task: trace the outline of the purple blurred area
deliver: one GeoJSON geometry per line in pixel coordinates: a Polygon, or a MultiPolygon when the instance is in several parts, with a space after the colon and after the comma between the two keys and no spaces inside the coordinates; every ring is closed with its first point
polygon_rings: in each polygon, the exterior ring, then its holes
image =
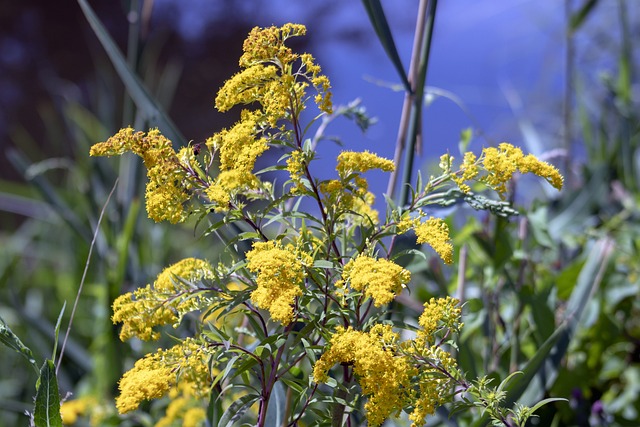
{"type": "MultiPolygon", "coordinates": [[[[392,158],[403,97],[396,73],[375,36],[361,2],[331,0],[296,2],[281,0],[262,2],[243,0],[160,0],[139,2],[140,15],[129,15],[129,1],[95,0],[90,3],[122,49],[126,48],[129,21],[141,20],[140,50],[153,49],[160,51],[158,65],[179,64],[182,71],[168,112],[188,140],[200,141],[234,120],[234,116],[216,114],[212,105],[218,87],[236,70],[243,39],[251,27],[297,22],[308,26],[308,37],[298,44],[316,56],[333,85],[335,102],[345,104],[358,97],[378,123],[364,136],[351,124],[341,122],[329,132],[341,135],[351,150],[368,149],[392,158]]],[[[427,83],[433,95],[423,117],[425,153],[418,161],[422,164],[446,151],[456,155],[460,131],[471,126],[476,134],[470,149],[507,140],[537,154],[560,146],[562,131],[562,109],[565,75],[565,2],[558,0],[494,0],[487,2],[460,0],[439,2],[427,83]]],[[[3,0],[0,6],[0,137],[3,152],[16,142],[35,161],[50,157],[78,156],[66,140],[52,140],[45,124],[55,110],[72,101],[91,108],[97,84],[113,89],[112,111],[93,111],[97,116],[110,118],[103,124],[113,133],[124,124],[121,110],[124,90],[117,80],[101,47],[75,1],[3,0]],[[33,145],[23,146],[27,133],[33,145]]],[[[396,0],[383,2],[402,59],[408,68],[418,1],[396,0]]],[[[576,40],[576,46],[583,65],[593,66],[593,76],[604,65],[594,52],[599,40],[576,40]]],[[[0,176],[4,179],[18,179],[4,155],[0,160],[0,176]]],[[[599,26],[605,26],[614,2],[600,2],[599,26]]],[[[329,147],[325,158],[330,159],[340,149],[329,147]]]]}

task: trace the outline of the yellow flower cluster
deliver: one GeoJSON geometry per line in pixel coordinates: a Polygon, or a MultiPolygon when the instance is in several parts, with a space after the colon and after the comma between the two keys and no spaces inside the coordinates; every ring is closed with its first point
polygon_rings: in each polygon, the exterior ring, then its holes
{"type": "Polygon", "coordinates": [[[419,324],[422,328],[418,333],[418,337],[424,338],[427,343],[435,344],[433,337],[439,330],[445,328],[455,332],[458,332],[462,326],[460,322],[461,314],[461,309],[459,305],[459,300],[448,296],[447,297],[438,299],[432,298],[424,304],[424,310],[419,319],[419,324]]]}
{"type": "Polygon", "coordinates": [[[363,291],[366,296],[373,298],[375,307],[379,307],[392,301],[396,295],[400,293],[410,280],[411,276],[409,271],[396,264],[391,261],[384,259],[376,259],[362,254],[351,260],[345,265],[342,276],[342,280],[355,290],[359,291],[363,291]]]}
{"type": "Polygon", "coordinates": [[[390,172],[396,169],[393,161],[388,159],[383,158],[373,153],[367,151],[361,152],[343,151],[338,156],[336,169],[341,179],[345,179],[352,173],[362,173],[374,169],[379,169],[386,172],[390,172]]]}
{"type": "Polygon", "coordinates": [[[133,368],[125,373],[119,382],[120,395],[116,399],[116,409],[122,414],[135,410],[143,401],[160,398],[167,394],[174,385],[178,384],[178,380],[189,385],[190,393],[196,397],[200,397],[208,393],[208,386],[211,382],[211,376],[209,370],[209,360],[211,356],[206,350],[206,348],[191,338],[187,338],[181,343],[167,350],[159,350],[155,353],[150,353],[135,363],[133,368]]]}
{"type": "Polygon", "coordinates": [[[90,426],[98,426],[103,417],[96,417],[94,413],[99,411],[95,411],[95,409],[100,407],[99,400],[92,396],[85,396],[77,399],[67,400],[61,403],[60,412],[62,419],[64,425],[72,425],[76,423],[80,417],[91,415],[90,426]]]}
{"type": "Polygon", "coordinates": [[[241,114],[241,120],[228,130],[223,130],[207,140],[206,144],[212,152],[219,152],[220,164],[220,173],[205,191],[209,199],[217,205],[216,211],[226,211],[232,196],[240,191],[257,187],[259,180],[252,172],[257,158],[269,148],[265,138],[258,137],[258,123],[261,113],[244,110],[241,114]]]}
{"type": "Polygon", "coordinates": [[[182,381],[169,391],[170,402],[165,412],[165,416],[158,420],[154,427],[172,427],[176,426],[189,427],[201,427],[206,425],[206,411],[203,405],[203,401],[195,396],[193,391],[194,387],[192,384],[182,381]]]}
{"type": "Polygon", "coordinates": [[[397,416],[407,403],[405,393],[411,386],[410,380],[413,369],[406,358],[395,355],[393,351],[385,346],[384,337],[389,341],[397,340],[397,335],[391,331],[391,325],[374,325],[369,333],[354,330],[350,327],[346,329],[339,327],[330,340],[329,348],[314,365],[313,375],[316,382],[325,382],[328,377],[328,371],[337,363],[353,364],[354,372],[357,376],[363,394],[369,397],[365,407],[368,424],[375,427],[381,425],[385,419],[392,415],[397,416]]]}
{"type": "Polygon", "coordinates": [[[282,27],[253,28],[243,44],[243,54],[239,63],[243,69],[226,82],[216,98],[216,108],[220,111],[226,111],[235,105],[256,102],[261,104],[265,119],[273,126],[282,118],[303,107],[307,82],[298,80],[297,76],[311,82],[318,92],[316,102],[322,111],[331,113],[330,84],[326,76],[320,74],[321,70],[310,54],[295,54],[285,43],[288,38],[306,34],[306,27],[298,24],[286,24],[282,27]],[[294,71],[293,66],[299,58],[305,71],[294,71]]]}
{"type": "Polygon", "coordinates": [[[303,192],[305,188],[302,180],[305,174],[305,166],[304,155],[301,150],[293,150],[290,156],[287,160],[287,164],[286,169],[289,173],[293,185],[289,191],[293,194],[299,194],[303,192]]]}
{"type": "MultiPolygon", "coordinates": [[[[220,174],[208,187],[205,192],[210,201],[214,202],[216,211],[226,211],[233,196],[244,190],[255,189],[259,184],[259,180],[252,172],[257,158],[268,149],[267,140],[259,136],[270,128],[275,128],[279,120],[295,117],[304,108],[305,90],[310,81],[318,91],[316,101],[323,112],[331,113],[330,86],[328,79],[320,73],[320,68],[309,54],[297,55],[285,43],[288,38],[305,34],[306,30],[303,25],[287,24],[282,27],[254,28],[244,42],[240,65],[243,69],[228,80],[218,92],[215,103],[217,110],[224,112],[239,104],[259,103],[261,108],[255,111],[242,110],[240,121],[229,130],[223,130],[206,141],[211,152],[220,152],[220,174]],[[294,71],[294,63],[299,60],[302,65],[298,71],[294,71]]],[[[294,180],[301,176],[297,170],[291,173],[298,191],[300,182],[294,180]]],[[[301,167],[296,162],[301,158],[292,157],[290,167],[301,167]]]]}
{"type": "Polygon", "coordinates": [[[251,301],[258,307],[268,310],[272,318],[284,325],[288,325],[293,319],[293,307],[296,298],[303,294],[302,288],[305,275],[305,266],[310,266],[312,262],[311,256],[297,249],[292,245],[282,246],[273,241],[267,242],[257,242],[253,244],[253,249],[245,254],[248,262],[247,268],[252,272],[257,273],[256,282],[258,287],[251,293],[251,301]]]}
{"type": "Polygon", "coordinates": [[[131,128],[124,128],[105,142],[94,144],[90,150],[90,156],[103,156],[120,155],[126,152],[131,151],[142,158],[147,169],[148,180],[145,197],[147,214],[157,222],[167,220],[173,223],[184,221],[186,214],[183,205],[190,197],[188,184],[185,180],[185,172],[169,140],[156,129],[152,129],[146,134],[142,132],[136,132],[131,128]]]}
{"type": "Polygon", "coordinates": [[[476,177],[479,172],[479,168],[477,163],[477,159],[476,155],[472,152],[465,152],[463,159],[463,162],[460,168],[460,175],[456,174],[451,177],[458,185],[461,190],[466,193],[468,193],[472,190],[466,182],[470,181],[476,177]]]}
{"type": "Polygon", "coordinates": [[[326,181],[320,184],[320,191],[324,197],[325,206],[332,206],[334,211],[348,214],[351,222],[356,225],[363,224],[379,224],[378,213],[373,207],[375,195],[368,191],[368,181],[359,174],[374,169],[379,169],[387,172],[395,170],[392,160],[385,159],[367,151],[361,152],[344,151],[338,155],[336,169],[340,179],[326,181]]]}
{"type": "MultiPolygon", "coordinates": [[[[466,182],[476,179],[484,183],[499,193],[502,198],[507,191],[506,183],[511,180],[514,172],[527,173],[532,173],[546,179],[552,186],[559,190],[563,187],[563,178],[557,168],[546,162],[540,160],[532,154],[524,155],[521,149],[508,143],[502,143],[497,147],[484,148],[479,159],[471,152],[465,153],[463,161],[459,171],[452,175],[453,181],[457,183],[463,192],[470,192],[470,187],[466,182]],[[479,163],[487,174],[480,175],[479,163]]],[[[452,161],[453,157],[447,157],[452,161]]]]}
{"type": "Polygon", "coordinates": [[[449,229],[447,224],[442,219],[432,217],[414,227],[417,238],[417,243],[422,244],[426,243],[430,245],[443,260],[445,263],[450,264],[453,262],[453,247],[450,241],[449,229]]]}
{"type": "Polygon", "coordinates": [[[457,300],[450,298],[429,301],[425,306],[425,310],[421,316],[419,323],[421,327],[415,339],[399,342],[399,335],[393,331],[390,325],[375,324],[368,332],[357,331],[352,328],[338,327],[328,343],[328,348],[314,366],[313,375],[315,382],[327,382],[329,370],[336,364],[351,365],[361,387],[363,394],[369,398],[365,405],[367,421],[370,426],[380,426],[389,416],[397,416],[402,409],[413,408],[409,416],[413,427],[422,426],[427,415],[434,413],[437,406],[442,405],[450,396],[455,381],[460,375],[455,359],[435,343],[435,334],[441,332],[446,335],[446,331],[440,330],[449,327],[457,331],[460,326],[460,311],[457,300]]]}
{"type": "Polygon", "coordinates": [[[197,297],[192,296],[190,291],[197,290],[195,283],[207,279],[212,279],[214,275],[213,267],[206,261],[193,258],[187,258],[164,269],[158,276],[152,287],[148,285],[133,292],[126,293],[116,298],[113,304],[113,313],[112,320],[114,324],[123,323],[119,338],[123,341],[135,336],[143,340],[155,340],[159,338],[159,333],[153,330],[154,327],[169,324],[177,325],[184,314],[201,308],[209,303],[205,298],[198,295],[197,297]]]}

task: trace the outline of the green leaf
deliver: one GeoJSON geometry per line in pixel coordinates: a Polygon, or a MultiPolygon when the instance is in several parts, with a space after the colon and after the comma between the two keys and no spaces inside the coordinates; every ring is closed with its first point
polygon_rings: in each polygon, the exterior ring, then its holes
{"type": "Polygon", "coordinates": [[[379,0],[362,0],[364,6],[374,29],[384,49],[396,70],[406,91],[411,92],[411,86],[408,80],[407,75],[399,55],[383,9],[379,0]]]}
{"type": "Polygon", "coordinates": [[[51,359],[54,360],[56,359],[57,346],[61,322],[66,306],[66,301],[65,301],[61,310],[58,317],[55,327],[54,331],[55,335],[54,346],[51,359]]]}
{"type": "Polygon", "coordinates": [[[40,373],[35,401],[34,422],[36,427],[62,427],[62,421],[60,413],[60,400],[58,392],[58,385],[53,360],[46,360],[41,368],[40,373]]]}
{"type": "Polygon", "coordinates": [[[578,30],[582,25],[593,9],[597,4],[599,0],[586,0],[579,10],[571,16],[570,21],[570,29],[572,32],[578,30]]]}
{"type": "Polygon", "coordinates": [[[39,370],[32,352],[29,348],[24,345],[17,335],[15,335],[3,319],[0,316],[0,342],[9,347],[15,350],[27,359],[34,368],[37,373],[39,370]]]}
{"type": "Polygon", "coordinates": [[[458,145],[460,154],[462,155],[466,152],[471,141],[471,140],[473,133],[472,128],[467,128],[463,130],[462,130],[460,134],[460,139],[458,145]]]}
{"type": "Polygon", "coordinates": [[[247,394],[232,403],[227,409],[221,418],[218,424],[219,427],[232,427],[236,421],[238,421],[244,414],[250,406],[258,400],[260,396],[256,394],[247,394]]]}
{"type": "Polygon", "coordinates": [[[86,0],[77,0],[86,18],[110,59],[113,65],[127,89],[129,94],[144,117],[149,123],[150,127],[158,127],[163,134],[168,138],[173,141],[174,147],[180,147],[186,145],[185,139],[154,98],[150,94],[144,84],[131,68],[115,43],[91,7],[86,0]]]}

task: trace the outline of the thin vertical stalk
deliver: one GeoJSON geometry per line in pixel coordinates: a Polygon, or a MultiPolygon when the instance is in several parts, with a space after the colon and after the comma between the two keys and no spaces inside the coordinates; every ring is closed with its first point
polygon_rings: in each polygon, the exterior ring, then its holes
{"type": "Polygon", "coordinates": [[[565,54],[565,82],[563,106],[563,144],[566,152],[564,168],[567,188],[571,188],[571,173],[570,173],[572,154],[572,120],[573,88],[574,68],[575,52],[572,22],[572,9],[571,0],[565,0],[566,31],[565,38],[566,45],[565,54]]]}
{"type": "Polygon", "coordinates": [[[420,134],[422,113],[422,106],[424,94],[424,90],[433,34],[433,30],[437,5],[437,0],[421,0],[421,7],[424,3],[428,3],[424,10],[425,13],[423,37],[419,45],[419,59],[417,63],[417,71],[413,83],[414,85],[413,96],[405,147],[405,155],[404,159],[402,185],[399,198],[398,199],[399,205],[405,205],[408,201],[408,185],[412,180],[414,156],[418,139],[420,134]]]}

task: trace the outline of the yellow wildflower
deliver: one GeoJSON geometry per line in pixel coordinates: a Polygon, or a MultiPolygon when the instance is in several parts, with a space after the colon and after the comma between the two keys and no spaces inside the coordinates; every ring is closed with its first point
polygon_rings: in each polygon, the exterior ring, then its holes
{"type": "Polygon", "coordinates": [[[298,253],[292,245],[283,248],[280,244],[270,241],[268,242],[257,242],[253,244],[253,249],[246,253],[247,267],[251,272],[258,273],[256,278],[257,288],[251,293],[251,300],[259,308],[267,309],[273,319],[287,326],[293,320],[293,307],[296,297],[302,296],[302,287],[305,274],[304,267],[312,262],[308,254],[298,253]]]}
{"type": "Polygon", "coordinates": [[[299,150],[292,151],[290,156],[287,160],[287,165],[286,169],[289,173],[293,185],[289,191],[293,194],[299,194],[305,191],[305,187],[302,181],[305,175],[305,161],[303,152],[299,150]]]}
{"type": "Polygon", "coordinates": [[[346,329],[339,327],[336,332],[331,338],[328,349],[314,365],[313,375],[316,382],[325,382],[328,377],[327,372],[337,363],[352,364],[363,394],[369,397],[365,405],[367,421],[370,426],[379,426],[390,416],[397,416],[407,403],[405,391],[411,388],[410,377],[413,370],[405,357],[395,355],[392,349],[394,341],[398,338],[398,334],[391,332],[391,325],[375,325],[369,333],[354,330],[350,327],[346,329]]]}
{"type": "Polygon", "coordinates": [[[116,400],[116,407],[121,414],[135,410],[143,401],[160,398],[167,394],[172,387],[179,381],[190,385],[191,393],[197,397],[207,393],[210,382],[209,364],[211,356],[204,347],[193,339],[187,337],[185,341],[167,350],[159,350],[155,353],[149,353],[135,363],[133,368],[125,373],[119,382],[120,393],[116,400]]]}
{"type": "Polygon", "coordinates": [[[427,243],[435,250],[445,263],[450,264],[453,262],[453,247],[450,242],[449,229],[447,224],[442,219],[432,217],[425,221],[414,227],[417,238],[417,243],[420,244],[427,243]]]}
{"type": "Polygon", "coordinates": [[[85,416],[89,414],[92,408],[99,404],[96,398],[92,396],[85,396],[75,399],[67,400],[61,403],[60,413],[64,425],[72,425],[76,423],[79,417],[85,416]]]}
{"type": "Polygon", "coordinates": [[[511,179],[513,174],[517,171],[524,173],[530,172],[544,178],[557,189],[561,189],[563,185],[563,178],[555,167],[546,162],[541,161],[531,154],[525,156],[520,148],[507,143],[500,143],[498,148],[492,147],[483,149],[483,166],[488,174],[480,179],[503,196],[506,191],[505,183],[511,179]]]}
{"type": "Polygon", "coordinates": [[[347,263],[344,268],[342,277],[345,282],[349,283],[352,288],[358,291],[363,291],[365,295],[374,299],[374,305],[377,307],[390,302],[399,294],[409,281],[411,276],[409,271],[394,263],[385,259],[375,259],[362,254],[347,263]]]}
{"type": "Polygon", "coordinates": [[[380,157],[373,153],[367,151],[361,152],[344,151],[338,155],[336,169],[343,180],[352,173],[362,173],[374,169],[379,169],[386,172],[392,172],[395,168],[395,164],[390,160],[380,157]]]}
{"type": "Polygon", "coordinates": [[[418,322],[422,329],[418,332],[418,336],[427,338],[427,341],[433,342],[431,338],[440,328],[446,328],[456,332],[463,326],[460,322],[461,312],[459,305],[459,300],[448,296],[445,298],[432,298],[424,304],[424,310],[419,318],[418,322]]]}
{"type": "Polygon", "coordinates": [[[306,35],[306,28],[304,25],[288,23],[279,28],[273,26],[262,29],[258,27],[253,28],[244,42],[243,47],[244,52],[239,61],[240,66],[245,68],[260,63],[276,61],[282,66],[289,64],[297,59],[298,55],[294,54],[291,49],[284,44],[288,38],[298,36],[306,35]]]}
{"type": "Polygon", "coordinates": [[[460,173],[452,175],[453,181],[457,183],[460,189],[465,193],[469,193],[471,190],[468,184],[464,183],[473,179],[479,174],[479,169],[477,163],[477,158],[473,152],[465,152],[463,160],[463,163],[460,168],[460,173]]]}
{"type": "Polygon", "coordinates": [[[146,189],[146,209],[149,216],[157,222],[167,220],[173,223],[184,221],[186,214],[183,205],[190,197],[185,171],[172,147],[171,142],[156,129],[152,129],[146,134],[142,132],[136,132],[131,128],[124,128],[105,142],[94,144],[90,150],[90,156],[104,156],[119,155],[130,150],[142,158],[147,169],[148,182],[146,189]]]}
{"type": "Polygon", "coordinates": [[[522,158],[520,163],[519,168],[522,173],[531,173],[544,178],[555,188],[559,190],[562,189],[564,179],[556,167],[546,162],[541,161],[531,154],[528,154],[522,158]]]}
{"type": "Polygon", "coordinates": [[[159,333],[153,330],[154,327],[169,324],[177,325],[184,314],[201,308],[210,302],[202,296],[192,297],[190,291],[198,288],[191,284],[206,279],[214,278],[213,268],[205,261],[192,258],[187,258],[165,269],[157,278],[153,286],[148,285],[133,292],[126,293],[116,298],[113,304],[113,312],[112,320],[114,324],[123,323],[119,338],[123,341],[135,336],[143,340],[155,340],[159,338],[159,333]]]}
{"type": "Polygon", "coordinates": [[[182,381],[169,391],[170,402],[167,407],[165,412],[165,416],[158,420],[154,427],[170,427],[178,425],[188,427],[200,427],[205,425],[206,417],[206,412],[203,406],[207,405],[207,400],[199,398],[194,392],[194,384],[182,381]]]}

